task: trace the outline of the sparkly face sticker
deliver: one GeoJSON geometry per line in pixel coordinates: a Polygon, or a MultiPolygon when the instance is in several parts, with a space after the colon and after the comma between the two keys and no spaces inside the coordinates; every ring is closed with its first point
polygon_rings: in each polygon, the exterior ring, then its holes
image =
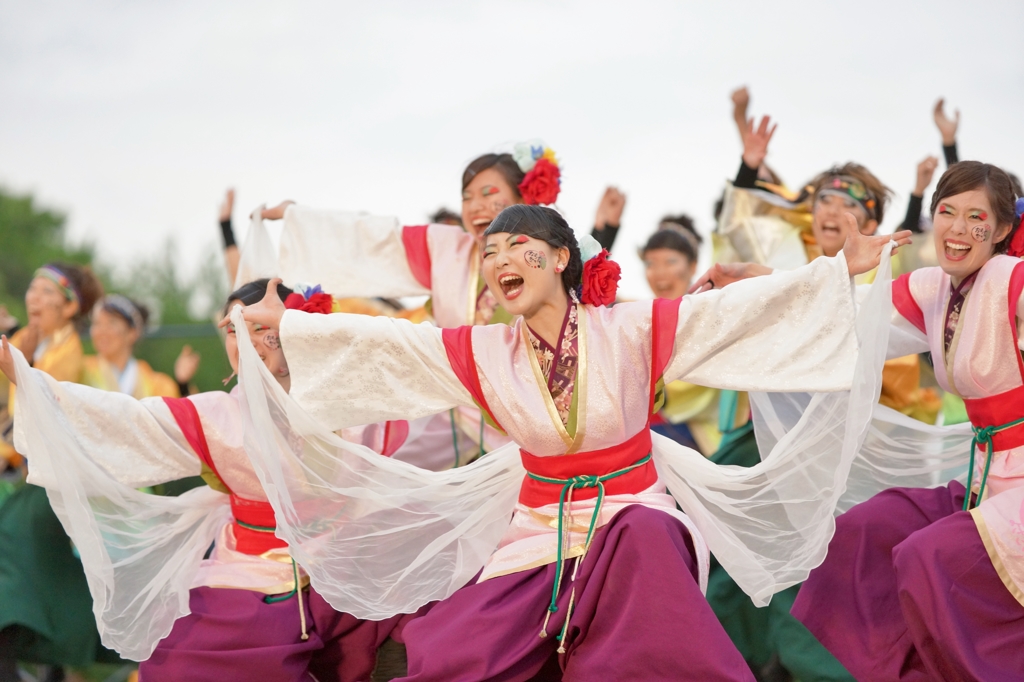
{"type": "Polygon", "coordinates": [[[975,225],[971,231],[972,238],[977,242],[981,243],[988,242],[991,236],[992,231],[990,226],[986,222],[986,224],[975,225]]]}
{"type": "Polygon", "coordinates": [[[272,331],[265,334],[262,339],[264,346],[271,351],[277,351],[280,347],[280,343],[278,334],[272,331]]]}
{"type": "Polygon", "coordinates": [[[525,252],[524,256],[527,264],[531,267],[543,270],[546,269],[547,264],[545,254],[538,251],[530,250],[525,252]]]}

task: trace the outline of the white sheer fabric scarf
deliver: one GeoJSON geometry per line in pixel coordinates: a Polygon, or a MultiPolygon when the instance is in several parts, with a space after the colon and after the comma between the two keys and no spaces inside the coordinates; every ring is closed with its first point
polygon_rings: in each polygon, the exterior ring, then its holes
{"type": "Polygon", "coordinates": [[[16,447],[29,456],[30,478],[44,485],[52,508],[80,552],[93,602],[93,609],[102,643],[130,660],[147,660],[158,642],[170,633],[174,620],[189,613],[189,591],[202,557],[230,516],[227,496],[204,486],[174,498],[146,494],[120,482],[99,463],[104,440],[126,426],[121,415],[111,413],[109,423],[70,424],[60,402],[75,400],[73,384],[62,384],[29,367],[20,352],[13,348],[18,386],[18,410],[15,429],[16,447]],[[79,434],[82,430],[95,433],[95,440],[79,434]]]}

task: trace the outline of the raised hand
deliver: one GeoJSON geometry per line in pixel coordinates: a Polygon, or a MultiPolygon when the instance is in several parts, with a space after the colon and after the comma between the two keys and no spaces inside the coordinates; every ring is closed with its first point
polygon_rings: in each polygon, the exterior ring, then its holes
{"type": "Polygon", "coordinates": [[[219,221],[221,222],[230,221],[232,216],[235,196],[235,191],[233,188],[229,188],[226,192],[225,197],[220,206],[219,213],[219,221]]]}
{"type": "Polygon", "coordinates": [[[843,249],[850,275],[855,276],[871,271],[879,265],[883,248],[891,241],[895,241],[896,245],[892,250],[893,256],[897,251],[898,247],[912,243],[911,237],[912,233],[908,230],[901,231],[890,235],[865,235],[860,232],[855,216],[851,213],[845,213],[843,219],[846,235],[846,239],[843,249]]]}
{"type": "Polygon", "coordinates": [[[286,200],[274,207],[270,208],[266,208],[262,210],[261,217],[266,220],[276,220],[283,219],[287,207],[295,203],[294,201],[286,200]]]}
{"type": "Polygon", "coordinates": [[[748,119],[746,130],[743,136],[744,151],[743,156],[743,161],[748,167],[756,169],[760,167],[766,157],[769,144],[778,124],[772,126],[770,116],[764,116],[756,129],[754,125],[755,118],[748,119]]]}
{"type": "Polygon", "coordinates": [[[922,197],[925,191],[931,182],[939,162],[937,157],[933,156],[928,156],[918,164],[915,188],[913,194],[918,197],[922,197]]]}
{"type": "Polygon", "coordinates": [[[16,378],[13,354],[11,352],[9,342],[5,334],[0,337],[0,370],[8,379],[12,385],[16,385],[16,378]]]}
{"type": "MultiPolygon", "coordinates": [[[[280,329],[281,320],[286,309],[277,292],[277,286],[283,282],[280,278],[273,278],[268,283],[264,298],[258,303],[243,308],[243,316],[246,321],[275,329],[280,329]]],[[[217,326],[224,327],[230,323],[230,311],[217,326]]]]}
{"type": "Polygon", "coordinates": [[[626,201],[626,195],[614,187],[607,187],[599,204],[595,218],[595,228],[602,231],[606,225],[620,226],[622,215],[626,201]]]}
{"type": "Polygon", "coordinates": [[[763,265],[752,263],[716,263],[693,284],[687,293],[692,294],[700,293],[713,289],[719,289],[744,279],[771,274],[773,270],[763,265]]]}
{"type": "Polygon", "coordinates": [[[944,110],[944,98],[940,98],[936,103],[933,112],[934,121],[942,136],[942,141],[944,146],[949,146],[955,144],[956,134],[960,119],[960,114],[959,109],[955,110],[955,118],[951,119],[947,116],[944,110]]]}
{"type": "Polygon", "coordinates": [[[174,370],[175,380],[180,384],[189,384],[199,368],[201,357],[199,353],[194,352],[190,345],[185,345],[174,362],[174,370]]]}
{"type": "Polygon", "coordinates": [[[18,324],[18,319],[9,313],[8,309],[4,305],[0,305],[0,331],[4,332],[8,332],[18,324]]]}

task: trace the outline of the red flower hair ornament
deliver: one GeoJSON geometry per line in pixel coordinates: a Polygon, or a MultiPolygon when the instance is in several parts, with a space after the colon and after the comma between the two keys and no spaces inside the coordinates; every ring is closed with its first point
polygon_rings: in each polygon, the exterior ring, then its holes
{"type": "Polygon", "coordinates": [[[517,164],[525,175],[523,179],[517,187],[525,205],[553,204],[557,199],[560,189],[560,169],[554,151],[538,140],[516,144],[512,154],[517,164]]]}
{"type": "Polygon", "coordinates": [[[1024,229],[1020,225],[1022,213],[1024,215],[1024,197],[1017,199],[1015,203],[1015,213],[1017,217],[1018,225],[1015,233],[1010,242],[1007,253],[1012,256],[1020,258],[1024,256],[1024,229]]]}
{"type": "Polygon", "coordinates": [[[309,313],[326,314],[332,313],[333,303],[332,295],[322,292],[320,285],[308,288],[296,287],[299,291],[294,292],[285,299],[284,303],[285,309],[296,310],[309,313]]]}
{"type": "Polygon", "coordinates": [[[581,302],[588,305],[605,306],[612,304],[616,298],[618,283],[621,277],[621,269],[619,264],[609,259],[610,253],[601,247],[595,239],[588,234],[578,238],[581,256],[584,262],[581,287],[579,297],[581,302]]]}

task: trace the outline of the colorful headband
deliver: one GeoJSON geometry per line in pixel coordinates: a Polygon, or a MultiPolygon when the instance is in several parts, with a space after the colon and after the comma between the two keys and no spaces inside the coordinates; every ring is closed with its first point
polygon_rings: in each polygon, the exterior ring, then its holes
{"type": "Polygon", "coordinates": [[[557,199],[560,189],[560,169],[554,152],[537,139],[532,141],[516,144],[512,155],[518,166],[525,174],[524,179],[519,183],[518,188],[524,203],[528,205],[553,204],[557,199]]]}
{"type": "Polygon", "coordinates": [[[54,283],[61,288],[63,294],[67,300],[80,304],[81,298],[73,283],[67,275],[55,266],[51,265],[46,265],[36,270],[33,277],[42,277],[54,283]]]}
{"type": "Polygon", "coordinates": [[[308,287],[297,285],[296,290],[285,299],[284,304],[285,308],[309,313],[328,314],[332,312],[334,301],[331,295],[323,292],[319,284],[318,284],[308,287]]]}
{"type": "Polygon", "coordinates": [[[621,277],[621,269],[618,263],[609,259],[610,254],[589,233],[578,238],[578,242],[583,266],[582,281],[579,296],[580,301],[585,304],[599,306],[607,306],[614,302],[616,297],[618,284],[621,277]]]}
{"type": "Polygon", "coordinates": [[[135,303],[123,295],[117,294],[111,294],[106,296],[98,302],[94,309],[101,309],[118,314],[126,320],[132,328],[142,332],[145,325],[141,311],[135,303]]]}
{"type": "Polygon", "coordinates": [[[875,211],[877,203],[873,193],[860,181],[850,176],[832,176],[826,180],[816,192],[815,197],[830,195],[841,196],[845,198],[852,198],[862,206],[869,217],[874,218],[876,215],[875,211]]]}

